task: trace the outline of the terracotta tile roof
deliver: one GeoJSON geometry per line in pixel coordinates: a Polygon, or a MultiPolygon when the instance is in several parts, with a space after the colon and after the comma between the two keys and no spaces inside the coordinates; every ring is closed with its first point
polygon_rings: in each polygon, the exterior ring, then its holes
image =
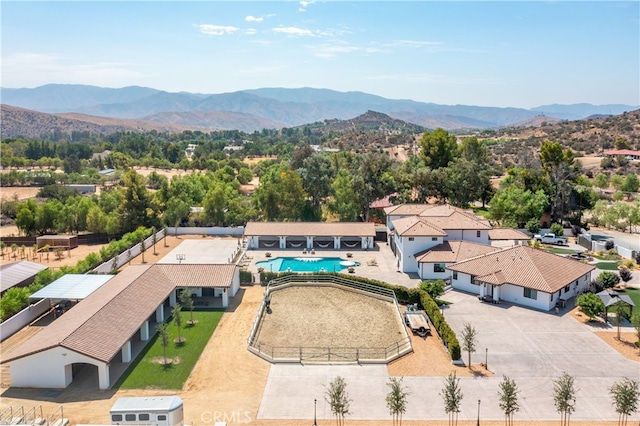
{"type": "Polygon", "coordinates": [[[479,280],[498,285],[508,283],[522,287],[530,288],[548,293],[553,293],[595,269],[595,267],[569,258],[560,256],[527,246],[517,246],[477,257],[448,266],[447,269],[472,275],[479,280]]]}
{"type": "Polygon", "coordinates": [[[447,204],[441,204],[437,205],[430,205],[430,207],[421,212],[419,215],[425,217],[445,217],[450,216],[455,213],[463,214],[473,219],[480,220],[485,220],[480,216],[476,215],[473,211],[464,209],[447,204]]]}
{"type": "Polygon", "coordinates": [[[481,218],[457,211],[455,211],[447,216],[436,216],[422,217],[430,222],[432,225],[444,230],[490,230],[492,228],[488,221],[481,218]]]}
{"type": "Polygon", "coordinates": [[[424,211],[435,206],[431,204],[400,204],[385,208],[384,210],[387,215],[398,215],[403,216],[414,215],[418,215],[424,211]]]}
{"type": "Polygon", "coordinates": [[[457,241],[445,241],[444,243],[414,255],[418,263],[455,263],[492,252],[499,251],[499,248],[472,242],[455,240],[457,241]]]}
{"type": "Polygon", "coordinates": [[[488,231],[489,240],[529,240],[532,238],[524,233],[515,229],[511,228],[495,228],[488,231]]]}
{"type": "Polygon", "coordinates": [[[295,236],[299,237],[306,236],[333,236],[356,237],[375,237],[375,224],[371,222],[250,222],[246,224],[244,236],[295,236]]]}
{"type": "Polygon", "coordinates": [[[209,264],[157,264],[152,268],[160,270],[165,278],[172,283],[173,287],[199,287],[210,288],[214,287],[221,288],[227,288],[231,287],[236,267],[234,264],[221,264],[217,265],[209,264]]]}
{"type": "Polygon", "coordinates": [[[418,216],[411,216],[402,218],[392,221],[397,234],[403,237],[420,236],[430,236],[432,237],[445,236],[448,234],[438,227],[434,226],[425,219],[418,216]]]}
{"type": "Polygon", "coordinates": [[[139,328],[142,323],[155,312],[157,308],[177,286],[228,287],[233,276],[234,265],[178,265],[172,264],[156,265],[135,265],[128,267],[71,309],[57,320],[0,361],[4,363],[58,346],[66,348],[103,362],[108,363],[139,328]]]}

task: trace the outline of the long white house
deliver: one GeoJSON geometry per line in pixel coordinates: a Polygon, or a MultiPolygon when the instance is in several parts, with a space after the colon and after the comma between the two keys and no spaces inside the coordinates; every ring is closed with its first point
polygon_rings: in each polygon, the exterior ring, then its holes
{"type": "Polygon", "coordinates": [[[527,246],[519,245],[472,258],[446,267],[452,274],[452,288],[476,294],[483,300],[497,303],[505,301],[545,311],[550,310],[587,289],[591,280],[591,273],[596,267],[570,258],[560,256],[527,246]]]}

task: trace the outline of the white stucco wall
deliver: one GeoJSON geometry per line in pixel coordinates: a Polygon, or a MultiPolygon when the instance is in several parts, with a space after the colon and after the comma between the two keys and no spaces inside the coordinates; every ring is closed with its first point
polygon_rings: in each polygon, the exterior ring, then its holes
{"type": "Polygon", "coordinates": [[[10,362],[11,380],[12,386],[17,387],[52,388],[65,388],[72,382],[72,370],[71,368],[73,363],[86,363],[96,365],[98,370],[100,389],[109,389],[109,370],[106,364],[86,356],[62,347],[56,347],[10,362]]]}
{"type": "Polygon", "coordinates": [[[240,269],[236,268],[233,275],[232,284],[230,289],[231,297],[235,296],[238,291],[240,287],[240,269]]]}
{"type": "Polygon", "coordinates": [[[552,295],[541,291],[537,291],[537,299],[524,298],[524,288],[507,284],[501,286],[500,294],[500,298],[505,301],[541,310],[546,311],[553,309],[557,301],[557,296],[552,302],[552,295]]]}
{"type": "Polygon", "coordinates": [[[457,275],[457,280],[454,276],[453,271],[448,271],[452,273],[452,288],[470,293],[480,295],[480,286],[471,283],[471,277],[470,275],[458,272],[457,275]]]}
{"type": "Polygon", "coordinates": [[[437,237],[434,242],[431,237],[396,237],[396,243],[397,251],[402,253],[401,254],[400,270],[405,273],[418,272],[418,263],[415,258],[415,254],[439,245],[443,242],[443,237],[437,237]],[[413,238],[413,241],[410,241],[409,238],[413,238]]]}
{"type": "MultiPolygon", "coordinates": [[[[434,272],[435,263],[419,263],[418,274],[421,279],[446,279],[452,276],[452,272],[446,269],[444,272],[434,272]]],[[[443,263],[445,267],[450,265],[450,263],[443,263]]]]}

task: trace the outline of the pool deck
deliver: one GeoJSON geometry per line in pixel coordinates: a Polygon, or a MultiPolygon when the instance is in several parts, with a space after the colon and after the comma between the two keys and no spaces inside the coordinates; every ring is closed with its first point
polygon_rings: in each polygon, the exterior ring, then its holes
{"type": "Polygon", "coordinates": [[[417,274],[410,274],[399,272],[396,264],[396,260],[388,245],[384,243],[376,242],[376,248],[367,251],[357,250],[352,251],[346,250],[315,250],[314,255],[308,252],[304,255],[301,249],[276,250],[254,249],[246,251],[246,256],[249,260],[247,268],[252,272],[257,273],[257,269],[256,262],[263,261],[267,261],[279,257],[338,257],[360,263],[360,266],[355,267],[355,271],[354,275],[361,276],[397,285],[401,285],[410,288],[417,288],[421,281],[417,274]],[[271,258],[266,257],[267,252],[271,253],[271,258]],[[352,253],[352,257],[348,258],[346,253],[352,253]]]}

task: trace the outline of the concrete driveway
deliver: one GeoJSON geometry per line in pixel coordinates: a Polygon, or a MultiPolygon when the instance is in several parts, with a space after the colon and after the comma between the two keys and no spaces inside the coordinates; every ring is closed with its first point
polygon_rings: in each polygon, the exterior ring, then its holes
{"type": "MultiPolygon", "coordinates": [[[[472,356],[472,364],[484,362],[487,354],[489,368],[495,375],[489,378],[461,378],[460,385],[464,396],[459,420],[474,420],[477,416],[479,399],[482,419],[502,420],[503,416],[498,405],[498,388],[504,374],[515,380],[520,390],[519,400],[521,409],[515,416],[515,420],[557,420],[559,416],[553,405],[553,381],[565,371],[574,377],[577,390],[576,410],[571,419],[590,421],[613,421],[618,418],[612,407],[608,389],[616,381],[624,377],[638,379],[640,375],[640,364],[624,358],[600,339],[587,327],[579,323],[569,315],[559,316],[506,304],[494,305],[479,302],[475,296],[454,291],[446,294],[445,299],[454,303],[445,311],[445,318],[460,337],[464,323],[470,322],[478,332],[477,352],[472,356]]],[[[339,374],[346,379],[348,392],[352,399],[350,419],[383,420],[390,419],[384,398],[387,392],[388,373],[385,366],[307,366],[282,364],[272,366],[257,418],[271,419],[280,418],[300,419],[313,417],[313,400],[317,399],[318,419],[331,419],[329,406],[324,400],[325,387],[339,374]]],[[[404,377],[404,383],[410,393],[408,408],[403,418],[407,420],[446,420],[444,406],[440,392],[444,385],[444,377],[404,377]]],[[[640,417],[637,413],[631,417],[637,421],[640,417]]]]}

